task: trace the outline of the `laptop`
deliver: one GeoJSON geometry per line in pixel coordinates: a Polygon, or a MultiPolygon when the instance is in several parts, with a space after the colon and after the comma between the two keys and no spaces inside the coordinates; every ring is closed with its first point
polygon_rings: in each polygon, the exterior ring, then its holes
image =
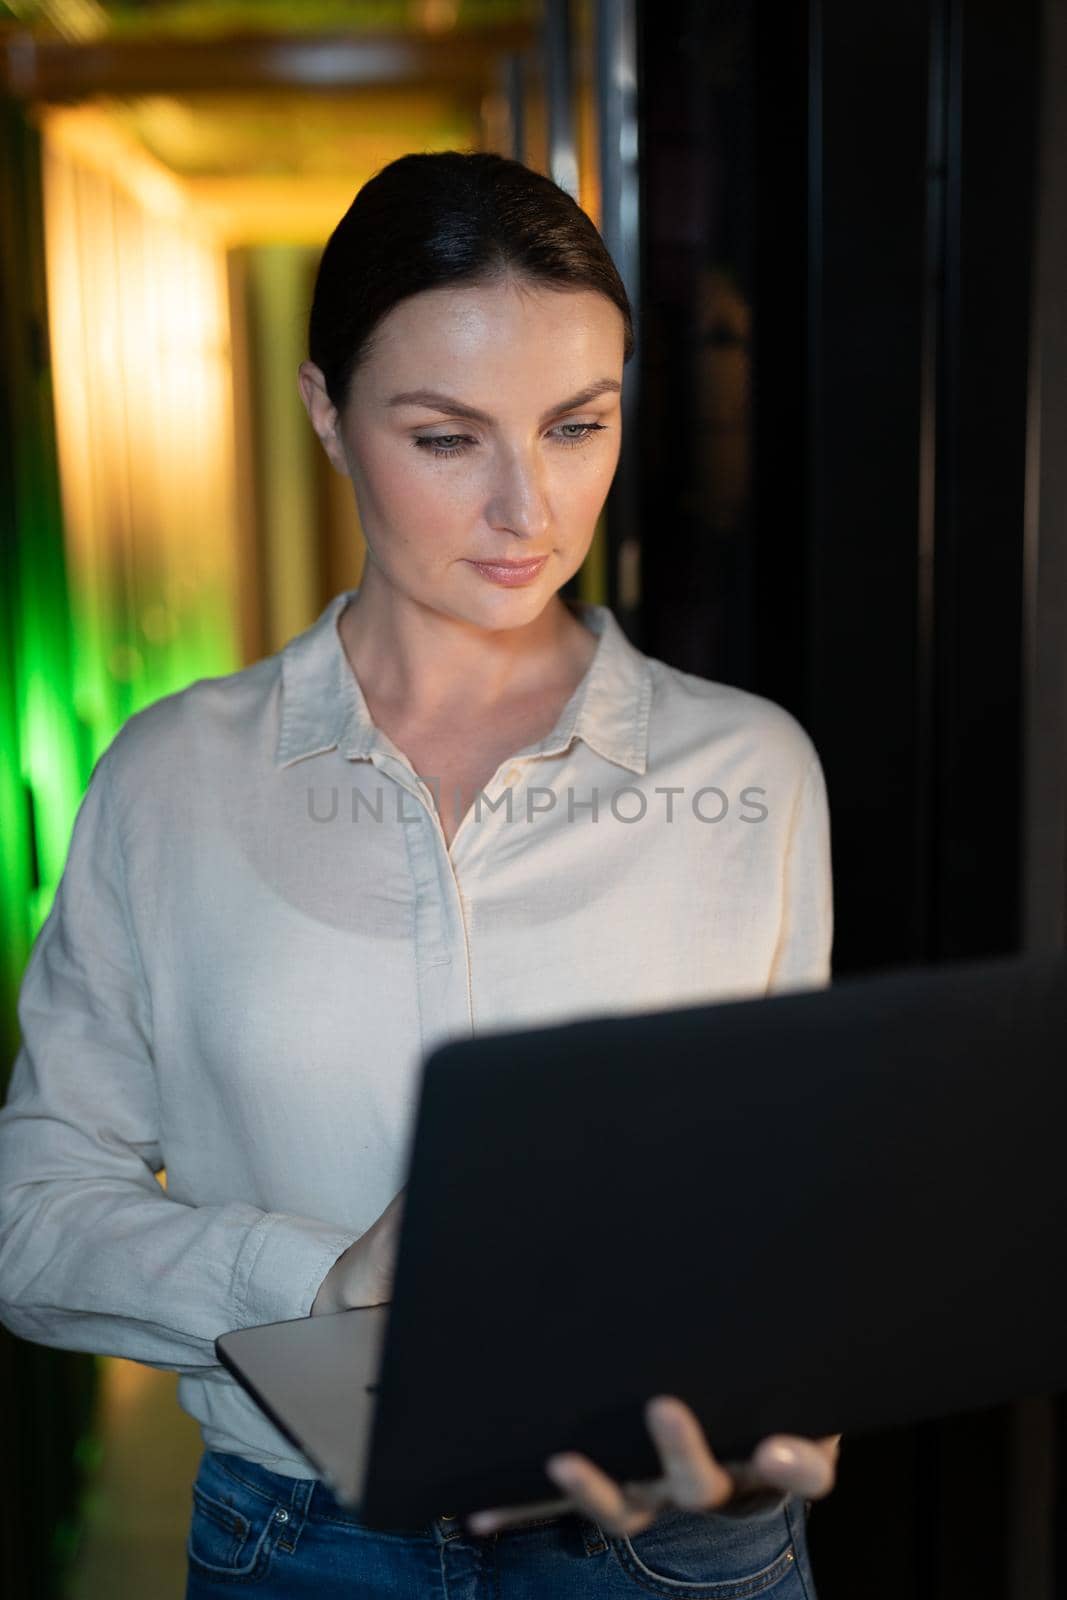
{"type": "Polygon", "coordinates": [[[659,1477],[660,1466],[641,1414],[647,1397],[672,1392],[694,1407],[720,1460],[742,1459],[766,1433],[853,1434],[1067,1389],[1067,1276],[1059,1269],[1067,1231],[1067,954],[1059,953],[878,972],[813,991],[487,1034],[438,1046],[423,1063],[391,1304],[224,1333],[216,1342],[218,1357],[368,1526],[415,1529],[435,1517],[559,1498],[541,1463],[555,1450],[580,1449],[621,1481],[659,1477]]]}

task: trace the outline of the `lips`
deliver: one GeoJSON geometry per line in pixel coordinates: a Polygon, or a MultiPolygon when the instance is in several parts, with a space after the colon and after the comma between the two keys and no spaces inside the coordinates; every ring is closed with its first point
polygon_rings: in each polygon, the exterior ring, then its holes
{"type": "Polygon", "coordinates": [[[547,555],[521,562],[500,562],[469,560],[471,564],[484,580],[503,587],[517,587],[533,582],[540,574],[548,558],[547,555]]]}
{"type": "Polygon", "coordinates": [[[489,558],[480,559],[471,557],[473,564],[501,569],[508,571],[525,571],[541,564],[548,557],[541,556],[521,561],[508,561],[489,558]]]}

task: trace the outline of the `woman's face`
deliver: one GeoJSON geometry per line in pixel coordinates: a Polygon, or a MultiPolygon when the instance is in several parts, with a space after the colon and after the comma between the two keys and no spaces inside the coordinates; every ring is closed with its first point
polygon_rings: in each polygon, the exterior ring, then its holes
{"type": "Polygon", "coordinates": [[[301,389],[313,423],[333,465],[353,482],[368,556],[389,584],[420,604],[485,627],[512,627],[533,619],[582,564],[619,460],[624,336],[622,314],[607,297],[594,291],[561,291],[511,277],[483,285],[427,291],[399,303],[377,327],[371,351],[357,369],[343,415],[328,402],[320,370],[308,362],[301,367],[301,389]],[[519,586],[506,587],[482,573],[474,562],[523,561],[545,556],[540,572],[519,586]]]}

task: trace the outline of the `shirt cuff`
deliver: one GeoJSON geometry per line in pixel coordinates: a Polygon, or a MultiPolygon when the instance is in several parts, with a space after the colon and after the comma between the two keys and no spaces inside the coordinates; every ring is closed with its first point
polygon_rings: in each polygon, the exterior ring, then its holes
{"type": "Polygon", "coordinates": [[[312,1219],[281,1212],[269,1212],[250,1229],[234,1272],[235,1327],[255,1326],[308,1316],[320,1285],[339,1256],[359,1237],[312,1219]]]}

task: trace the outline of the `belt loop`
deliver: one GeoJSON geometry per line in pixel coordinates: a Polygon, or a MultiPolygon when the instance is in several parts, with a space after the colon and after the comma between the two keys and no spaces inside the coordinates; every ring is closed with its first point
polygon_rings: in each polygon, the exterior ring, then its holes
{"type": "Polygon", "coordinates": [[[291,1504],[294,1510],[298,1511],[302,1518],[306,1516],[316,1485],[320,1480],[313,1478],[294,1478],[291,1494],[291,1504]]]}
{"type": "Polygon", "coordinates": [[[608,1549],[608,1545],[601,1529],[597,1523],[591,1519],[581,1515],[580,1519],[583,1541],[586,1555],[590,1556],[602,1553],[608,1549]]]}

